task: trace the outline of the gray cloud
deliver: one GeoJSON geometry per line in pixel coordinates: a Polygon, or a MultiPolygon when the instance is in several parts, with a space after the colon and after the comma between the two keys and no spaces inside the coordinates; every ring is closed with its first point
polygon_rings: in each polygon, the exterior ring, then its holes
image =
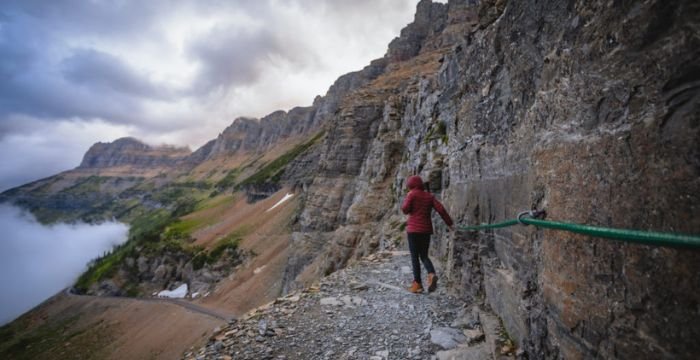
{"type": "Polygon", "coordinates": [[[84,89],[68,86],[59,78],[51,76],[43,77],[41,72],[24,74],[12,78],[0,85],[0,117],[3,117],[2,121],[9,121],[8,116],[15,114],[22,114],[50,119],[65,120],[66,118],[77,117],[85,119],[98,118],[108,119],[116,123],[127,123],[143,119],[139,111],[142,106],[139,100],[127,94],[113,94],[108,97],[92,91],[88,87],[84,89]]]}
{"type": "Polygon", "coordinates": [[[50,29],[62,35],[83,35],[87,33],[107,37],[122,38],[126,35],[142,33],[149,28],[155,18],[165,10],[172,8],[171,1],[165,0],[135,1],[95,1],[73,0],[55,0],[51,1],[37,0],[4,0],[3,5],[6,16],[10,18],[25,17],[39,22],[37,26],[39,30],[50,29]]]}
{"type": "Polygon", "coordinates": [[[412,1],[383,0],[350,2],[335,0],[320,1],[288,0],[282,2],[243,0],[222,2],[218,0],[194,0],[174,2],[170,0],[99,2],[76,0],[6,0],[3,4],[0,37],[0,118],[11,114],[23,114],[51,119],[82,118],[101,118],[112,122],[148,126],[149,118],[157,115],[144,113],[144,101],[157,101],[174,104],[187,99],[205,97],[215,90],[248,86],[255,83],[267,69],[283,63],[298,68],[322,63],[320,54],[304,45],[312,39],[301,39],[298,35],[324,36],[326,34],[294,34],[303,17],[291,22],[280,17],[285,7],[301,9],[304,13],[334,24],[346,34],[355,31],[367,40],[377,27],[386,27],[387,14],[403,13],[412,1]],[[243,29],[231,23],[217,25],[207,33],[184,44],[186,54],[201,66],[197,75],[191,82],[178,89],[150,81],[149,74],[132,69],[118,55],[99,49],[99,43],[128,44],[146,39],[155,47],[168,44],[161,20],[183,13],[195,14],[203,17],[225,13],[248,17],[260,23],[259,27],[243,29]],[[357,19],[364,20],[366,26],[357,26],[357,19]],[[82,39],[77,48],[74,39],[82,39]]]}
{"type": "MultiPolygon", "coordinates": [[[[139,117],[133,112],[140,109],[140,102],[134,95],[121,93],[108,97],[88,89],[75,86],[64,80],[53,58],[65,45],[55,39],[56,33],[42,31],[42,26],[34,19],[15,13],[1,23],[0,40],[0,78],[0,121],[7,122],[12,114],[22,114],[39,117],[63,119],[73,117],[93,118],[97,117],[113,119],[118,122],[139,117]]],[[[113,76],[117,76],[114,65],[111,70],[113,76]]]]}
{"type": "Polygon", "coordinates": [[[348,11],[358,13],[366,13],[367,9],[371,9],[380,17],[382,12],[390,9],[399,10],[403,10],[409,7],[415,6],[416,5],[406,1],[386,0],[356,0],[352,1],[340,0],[325,0],[321,1],[313,0],[288,0],[292,2],[299,4],[308,8],[320,9],[325,12],[329,13],[342,14],[347,16],[348,11]]]}
{"type": "Polygon", "coordinates": [[[68,81],[95,91],[101,92],[103,96],[110,96],[103,91],[120,93],[132,96],[139,96],[156,99],[167,99],[172,97],[172,92],[165,86],[161,86],[151,83],[144,74],[139,74],[128,66],[116,56],[92,49],[76,49],[72,55],[62,61],[63,69],[63,74],[68,81]]]}
{"type": "Polygon", "coordinates": [[[68,118],[99,118],[116,123],[136,124],[147,128],[157,115],[144,113],[143,103],[147,100],[175,103],[187,98],[207,96],[211,91],[227,87],[245,86],[257,80],[267,58],[284,54],[276,38],[267,30],[252,31],[218,26],[209,33],[186,45],[191,58],[200,64],[200,74],[183,90],[151,82],[147,73],[136,72],[117,56],[85,45],[75,49],[68,39],[86,37],[106,41],[127,43],[131,40],[150,39],[152,44],[166,43],[162,30],[154,29],[158,19],[178,9],[204,15],[224,11],[235,11],[243,14],[256,12],[269,5],[259,1],[242,1],[222,3],[218,1],[196,1],[173,4],[168,0],[111,2],[87,2],[79,0],[31,1],[8,1],[1,19],[0,49],[0,120],[14,113],[63,121],[68,118]]]}
{"type": "Polygon", "coordinates": [[[106,223],[99,225],[78,224],[74,225],[63,224],[51,226],[43,226],[32,217],[12,207],[0,205],[0,226],[3,230],[3,238],[0,242],[0,284],[3,294],[0,298],[0,325],[10,321],[71,284],[86,269],[87,262],[126,240],[128,229],[126,225],[118,223],[106,223]]]}
{"type": "Polygon", "coordinates": [[[271,33],[264,29],[253,31],[215,28],[207,35],[192,43],[189,49],[190,56],[200,64],[201,68],[197,80],[193,85],[192,91],[196,93],[207,92],[225,87],[234,87],[248,85],[256,81],[274,56],[288,59],[292,56],[271,33]]]}

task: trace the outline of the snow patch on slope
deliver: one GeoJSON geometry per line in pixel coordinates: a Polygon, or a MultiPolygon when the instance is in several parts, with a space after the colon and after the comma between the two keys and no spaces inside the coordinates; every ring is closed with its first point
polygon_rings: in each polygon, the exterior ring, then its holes
{"type": "Polygon", "coordinates": [[[274,205],[267,210],[265,211],[268,212],[272,210],[288,200],[289,199],[295,195],[293,194],[287,193],[283,198],[274,205]]]}
{"type": "Polygon", "coordinates": [[[187,295],[188,291],[188,285],[186,284],[182,284],[177,288],[173,290],[165,290],[161,291],[158,293],[158,297],[173,298],[183,298],[187,295]]]}

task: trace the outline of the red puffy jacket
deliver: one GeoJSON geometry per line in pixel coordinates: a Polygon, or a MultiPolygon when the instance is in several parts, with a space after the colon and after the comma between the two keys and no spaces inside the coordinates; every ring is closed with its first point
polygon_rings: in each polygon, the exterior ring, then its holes
{"type": "Polygon", "coordinates": [[[437,211],[448,226],[453,226],[453,221],[441,203],[431,193],[424,191],[424,187],[422,179],[418,176],[410,176],[407,182],[408,189],[410,190],[401,207],[404,214],[409,214],[407,225],[407,233],[414,233],[433,234],[433,228],[431,218],[431,212],[433,208],[437,211]]]}

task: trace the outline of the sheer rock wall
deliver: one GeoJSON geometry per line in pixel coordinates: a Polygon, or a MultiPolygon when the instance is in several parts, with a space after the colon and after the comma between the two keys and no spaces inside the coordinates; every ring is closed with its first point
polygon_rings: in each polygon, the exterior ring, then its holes
{"type": "MultiPolygon", "coordinates": [[[[404,179],[415,172],[423,176],[461,224],[502,221],[530,208],[546,209],[551,219],[605,226],[698,234],[700,227],[700,163],[698,58],[700,46],[698,5],[693,1],[664,2],[552,1],[537,2],[489,1],[452,1],[437,10],[421,2],[416,19],[442,14],[428,34],[417,36],[411,24],[389,50],[387,71],[375,81],[348,96],[330,122],[314,180],[307,186],[286,280],[288,287],[331,271],[374,248],[395,244],[402,236],[398,207],[403,195],[404,179]],[[404,65],[428,60],[431,54],[439,65],[434,68],[404,65]]],[[[531,358],[689,358],[699,350],[695,339],[700,332],[700,257],[697,251],[641,246],[528,227],[519,227],[453,236],[441,224],[432,244],[435,257],[442,261],[446,281],[467,301],[482,301],[502,317],[510,335],[531,358]]]]}

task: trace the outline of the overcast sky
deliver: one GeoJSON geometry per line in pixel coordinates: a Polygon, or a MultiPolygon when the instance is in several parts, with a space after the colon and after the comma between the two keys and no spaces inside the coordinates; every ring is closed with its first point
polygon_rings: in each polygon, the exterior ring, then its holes
{"type": "Polygon", "coordinates": [[[0,185],[1,190],[77,166],[88,147],[96,141],[110,141],[123,136],[133,136],[153,144],[189,145],[193,149],[213,138],[239,116],[263,116],[275,110],[310,105],[316,95],[323,94],[339,75],[359,69],[385,53],[387,45],[413,17],[417,0],[103,0],[3,0],[0,4],[0,185]]]}

